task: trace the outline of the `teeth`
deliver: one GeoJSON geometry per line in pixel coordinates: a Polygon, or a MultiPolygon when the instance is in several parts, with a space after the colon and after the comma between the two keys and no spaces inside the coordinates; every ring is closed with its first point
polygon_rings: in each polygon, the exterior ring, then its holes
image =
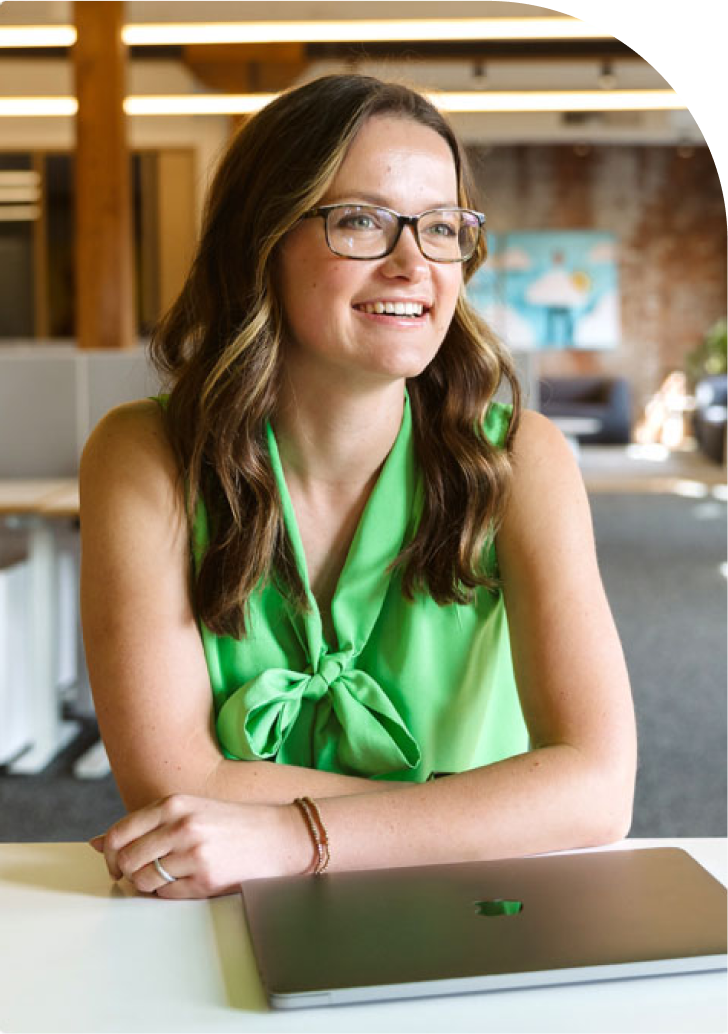
{"type": "Polygon", "coordinates": [[[374,303],[367,303],[360,307],[369,314],[386,314],[415,317],[422,315],[424,307],[421,303],[411,302],[400,302],[378,301],[374,303]]]}

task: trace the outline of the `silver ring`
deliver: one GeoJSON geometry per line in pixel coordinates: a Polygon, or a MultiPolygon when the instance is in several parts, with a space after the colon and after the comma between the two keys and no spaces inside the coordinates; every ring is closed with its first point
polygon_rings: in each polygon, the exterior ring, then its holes
{"type": "Polygon", "coordinates": [[[161,877],[168,883],[175,882],[177,878],[169,874],[162,864],[159,858],[156,858],[153,863],[156,870],[161,877]]]}

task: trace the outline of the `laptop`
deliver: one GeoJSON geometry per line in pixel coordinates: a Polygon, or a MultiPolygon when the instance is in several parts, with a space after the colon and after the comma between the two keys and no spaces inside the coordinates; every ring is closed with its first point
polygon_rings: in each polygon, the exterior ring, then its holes
{"type": "Polygon", "coordinates": [[[572,854],[542,855],[518,859],[350,872],[248,881],[242,885],[244,907],[261,980],[272,1007],[285,1009],[433,995],[443,995],[701,971],[726,968],[726,888],[684,851],[674,847],[572,854]]]}

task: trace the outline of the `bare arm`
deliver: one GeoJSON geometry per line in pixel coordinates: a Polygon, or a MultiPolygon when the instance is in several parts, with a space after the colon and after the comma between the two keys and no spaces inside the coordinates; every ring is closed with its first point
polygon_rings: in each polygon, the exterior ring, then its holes
{"type": "Polygon", "coordinates": [[[290,803],[296,795],[323,796],[381,791],[383,783],[267,762],[237,762],[223,758],[214,735],[211,688],[199,631],[191,608],[189,588],[189,546],[183,499],[174,457],[165,435],[158,405],[151,401],[120,406],[102,420],[87,443],[80,468],[82,544],[81,599],[85,648],[97,716],[113,771],[126,807],[133,809],[177,792],[251,803],[290,803]]]}
{"type": "MultiPolygon", "coordinates": [[[[635,767],[635,735],[632,703],[622,653],[598,573],[588,506],[581,479],[570,450],[558,431],[542,417],[528,413],[517,436],[515,489],[497,543],[519,692],[534,748],[530,753],[401,792],[379,785],[377,794],[349,794],[341,781],[331,797],[307,786],[284,799],[303,793],[316,797],[331,841],[332,869],[366,868],[512,856],[609,842],[625,835],[630,824],[635,767]]],[[[104,846],[110,872],[131,876],[138,887],[172,898],[218,893],[251,876],[301,872],[309,865],[312,847],[303,824],[292,805],[272,808],[238,805],[226,812],[219,804],[174,797],[129,816],[110,831],[104,846]],[[161,855],[179,881],[163,887],[150,862],[161,855]]]]}

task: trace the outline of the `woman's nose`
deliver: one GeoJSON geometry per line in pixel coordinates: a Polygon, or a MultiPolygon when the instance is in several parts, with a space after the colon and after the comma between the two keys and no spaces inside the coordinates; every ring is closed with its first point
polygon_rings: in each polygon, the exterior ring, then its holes
{"type": "Polygon", "coordinates": [[[403,276],[413,280],[419,280],[429,272],[429,263],[422,253],[416,239],[414,225],[405,225],[395,247],[391,253],[383,259],[383,271],[390,276],[403,276]]]}

